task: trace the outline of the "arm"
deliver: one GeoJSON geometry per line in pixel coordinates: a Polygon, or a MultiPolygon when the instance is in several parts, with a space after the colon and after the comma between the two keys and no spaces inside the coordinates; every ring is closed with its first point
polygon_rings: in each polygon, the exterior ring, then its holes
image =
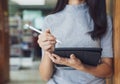
{"type": "Polygon", "coordinates": [[[75,57],[76,56],[72,54],[70,57],[71,58],[63,58],[55,54],[52,54],[50,57],[53,62],[57,64],[62,64],[68,66],[69,66],[78,70],[89,73],[97,77],[105,78],[106,77],[110,77],[112,75],[113,71],[113,70],[112,67],[113,69],[112,62],[112,58],[102,58],[102,63],[97,66],[96,67],[83,64],[80,60],[75,57]]]}
{"type": "Polygon", "coordinates": [[[105,78],[106,77],[111,77],[113,72],[113,71],[112,67],[113,69],[112,63],[112,59],[110,58],[102,58],[102,63],[96,67],[94,67],[86,65],[85,66],[84,63],[82,68],[79,66],[78,65],[77,69],[91,74],[97,77],[105,78]]]}
{"type": "Polygon", "coordinates": [[[44,81],[48,81],[51,77],[53,74],[53,70],[54,72],[53,68],[54,70],[53,63],[49,57],[49,55],[52,55],[48,52],[45,52],[43,57],[41,61],[39,69],[41,77],[44,81]]]}
{"type": "Polygon", "coordinates": [[[113,49],[112,42],[112,22],[110,17],[108,15],[107,19],[108,27],[106,32],[104,36],[100,39],[100,43],[102,50],[103,48],[102,52],[102,56],[101,54],[102,59],[102,63],[96,67],[92,67],[88,66],[85,65],[83,69],[84,71],[92,74],[98,77],[109,77],[113,72],[113,60],[112,59],[113,55],[113,51],[112,47],[113,49]]]}
{"type": "Polygon", "coordinates": [[[41,47],[44,52],[44,56],[43,54],[42,58],[39,68],[40,74],[42,79],[46,81],[47,81],[51,78],[53,74],[54,69],[53,65],[54,67],[53,63],[49,57],[54,50],[54,47],[56,43],[56,40],[54,36],[52,34],[51,36],[50,30],[47,30],[44,32],[40,35],[39,35],[38,39],[38,43],[40,47],[41,47]]]}

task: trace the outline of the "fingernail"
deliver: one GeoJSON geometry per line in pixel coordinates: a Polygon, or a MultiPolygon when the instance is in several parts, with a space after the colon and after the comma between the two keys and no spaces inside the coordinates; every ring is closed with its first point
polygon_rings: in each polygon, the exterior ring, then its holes
{"type": "Polygon", "coordinates": [[[71,56],[74,56],[74,54],[71,54],[71,56]]]}

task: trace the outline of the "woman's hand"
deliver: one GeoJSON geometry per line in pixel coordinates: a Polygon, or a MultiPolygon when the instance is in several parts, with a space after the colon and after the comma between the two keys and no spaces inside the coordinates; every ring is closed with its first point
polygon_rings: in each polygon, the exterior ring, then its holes
{"type": "Polygon", "coordinates": [[[111,76],[113,72],[113,68],[111,67],[113,67],[112,63],[112,59],[110,58],[102,58],[102,63],[97,66],[96,67],[83,64],[80,60],[75,57],[76,56],[72,54],[71,56],[70,54],[70,58],[64,58],[59,56],[55,54],[53,54],[49,55],[49,56],[52,61],[53,62],[57,64],[60,64],[64,65],[69,66],[77,70],[78,70],[89,73],[97,77],[103,78],[107,77],[111,77],[111,76]]]}
{"type": "Polygon", "coordinates": [[[56,38],[51,34],[49,29],[46,29],[48,30],[44,30],[46,31],[44,32],[38,36],[38,43],[41,48],[45,51],[53,52],[54,50],[54,49],[56,42],[56,38]]]}
{"type": "Polygon", "coordinates": [[[72,55],[71,53],[70,58],[64,58],[59,56],[55,54],[53,54],[49,56],[52,61],[57,64],[60,64],[72,67],[73,68],[77,69],[79,65],[79,69],[80,67],[83,68],[83,65],[81,61],[77,58],[76,57],[73,53],[72,55]]]}

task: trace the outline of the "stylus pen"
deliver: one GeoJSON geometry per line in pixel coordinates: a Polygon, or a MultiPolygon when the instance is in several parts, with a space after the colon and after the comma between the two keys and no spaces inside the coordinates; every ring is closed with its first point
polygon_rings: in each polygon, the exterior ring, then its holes
{"type": "MultiPolygon", "coordinates": [[[[43,32],[27,24],[24,25],[25,28],[29,28],[41,34],[43,33],[43,32]]],[[[61,44],[62,42],[58,40],[56,40],[56,42],[61,44]]]]}

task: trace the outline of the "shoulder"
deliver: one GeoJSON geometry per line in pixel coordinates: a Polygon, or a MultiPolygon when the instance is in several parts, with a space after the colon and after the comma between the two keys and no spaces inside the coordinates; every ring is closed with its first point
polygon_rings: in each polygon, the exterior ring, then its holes
{"type": "Polygon", "coordinates": [[[61,12],[56,13],[47,15],[44,19],[45,22],[52,22],[53,23],[57,21],[61,21],[63,19],[64,15],[63,13],[65,13],[61,11],[61,12]]]}

